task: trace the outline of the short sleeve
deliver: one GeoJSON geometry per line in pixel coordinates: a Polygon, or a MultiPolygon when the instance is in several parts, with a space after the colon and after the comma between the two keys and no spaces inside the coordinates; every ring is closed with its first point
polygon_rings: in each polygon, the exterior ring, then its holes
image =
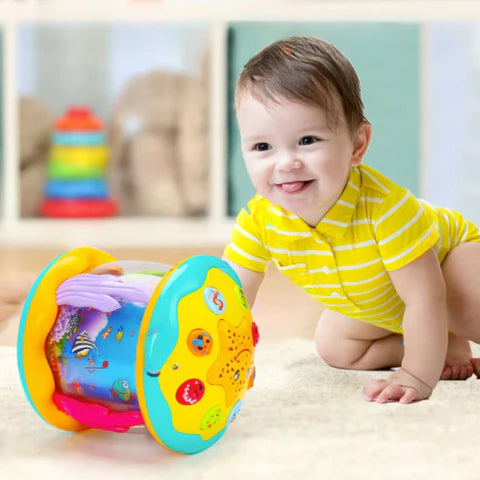
{"type": "Polygon", "coordinates": [[[249,209],[242,209],[237,217],[235,226],[231,234],[231,241],[225,249],[224,254],[225,258],[245,268],[258,272],[264,272],[270,260],[270,254],[263,244],[260,225],[254,214],[255,201],[254,199],[249,202],[249,209]]]}
{"type": "Polygon", "coordinates": [[[418,200],[407,190],[397,186],[385,197],[379,209],[374,222],[375,234],[380,254],[387,270],[396,270],[410,263],[435,246],[439,238],[438,227],[427,214],[418,200]]]}

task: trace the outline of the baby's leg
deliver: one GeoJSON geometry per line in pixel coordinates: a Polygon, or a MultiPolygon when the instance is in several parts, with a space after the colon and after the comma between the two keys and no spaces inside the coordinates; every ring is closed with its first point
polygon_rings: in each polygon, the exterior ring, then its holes
{"type": "Polygon", "coordinates": [[[381,328],[356,320],[351,319],[339,313],[328,310],[325,310],[320,317],[315,336],[317,350],[321,358],[328,364],[337,368],[361,370],[373,370],[400,366],[402,361],[404,351],[402,339],[402,335],[396,334],[381,328]]]}
{"type": "MultiPolygon", "coordinates": [[[[404,355],[403,336],[363,322],[349,318],[336,312],[325,310],[320,319],[316,331],[316,347],[320,357],[329,365],[338,368],[361,370],[373,370],[400,366],[404,355]]],[[[469,341],[450,332],[445,367],[440,378],[444,380],[459,380],[469,378],[475,371],[478,377],[480,373],[480,359],[471,359],[471,351],[469,341]]]]}
{"type": "MultiPolygon", "coordinates": [[[[452,332],[458,336],[480,344],[480,243],[471,242],[462,244],[454,248],[447,256],[442,265],[442,269],[447,287],[447,305],[449,317],[449,326],[452,332]]],[[[480,359],[475,358],[470,361],[476,374],[480,378],[480,359]]]]}

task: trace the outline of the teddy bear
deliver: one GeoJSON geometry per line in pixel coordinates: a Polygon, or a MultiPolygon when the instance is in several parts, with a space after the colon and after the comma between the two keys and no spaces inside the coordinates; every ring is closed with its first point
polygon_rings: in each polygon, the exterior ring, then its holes
{"type": "Polygon", "coordinates": [[[159,70],[150,71],[132,78],[126,85],[114,104],[108,124],[109,143],[111,147],[110,168],[110,183],[114,198],[118,200],[120,215],[183,216],[200,216],[206,214],[208,199],[208,157],[209,153],[208,110],[208,60],[204,60],[199,75],[189,75],[159,70]]]}
{"type": "Polygon", "coordinates": [[[42,201],[50,143],[55,119],[54,114],[44,102],[35,96],[22,96],[19,100],[19,145],[20,167],[20,214],[22,218],[36,217],[39,213],[39,208],[42,201]]]}

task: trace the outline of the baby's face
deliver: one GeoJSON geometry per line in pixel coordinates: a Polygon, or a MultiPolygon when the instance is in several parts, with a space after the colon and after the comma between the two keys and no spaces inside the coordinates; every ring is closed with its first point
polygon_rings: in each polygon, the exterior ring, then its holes
{"type": "Polygon", "coordinates": [[[341,194],[347,181],[351,167],[361,162],[361,157],[356,154],[356,135],[352,135],[348,128],[342,112],[336,126],[329,125],[324,111],[318,107],[282,99],[280,103],[261,101],[244,91],[237,106],[237,118],[241,140],[242,151],[251,180],[258,192],[273,203],[300,216],[311,226],[317,225],[341,194]]]}

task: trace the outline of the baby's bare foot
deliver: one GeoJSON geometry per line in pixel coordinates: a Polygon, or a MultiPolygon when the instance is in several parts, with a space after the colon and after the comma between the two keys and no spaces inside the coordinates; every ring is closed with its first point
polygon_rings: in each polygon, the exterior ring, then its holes
{"type": "MultiPolygon", "coordinates": [[[[471,362],[467,362],[469,363],[450,365],[446,364],[442,372],[440,379],[443,380],[464,380],[472,376],[474,372],[474,367],[471,362]]],[[[478,371],[480,375],[480,364],[478,371]]],[[[475,359],[479,361],[480,359],[475,359]]]]}
{"type": "Polygon", "coordinates": [[[469,341],[450,333],[449,336],[448,346],[445,364],[440,379],[445,380],[464,380],[472,376],[474,372],[480,374],[480,359],[472,359],[472,355],[469,341]],[[475,364],[472,360],[476,360],[475,364]]]}

